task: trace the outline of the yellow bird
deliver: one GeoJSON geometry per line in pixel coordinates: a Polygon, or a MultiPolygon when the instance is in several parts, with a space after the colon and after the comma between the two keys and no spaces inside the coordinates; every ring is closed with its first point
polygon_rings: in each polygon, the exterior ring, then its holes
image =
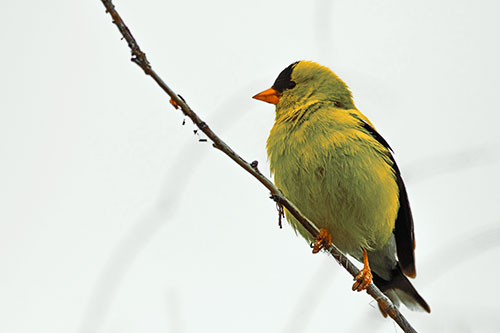
{"type": "Polygon", "coordinates": [[[330,240],[343,252],[351,255],[364,264],[353,286],[353,290],[361,291],[367,288],[372,280],[397,305],[402,302],[411,309],[422,309],[430,313],[430,308],[405,276],[415,278],[414,239],[413,220],[406,190],[398,167],[392,155],[392,149],[371,123],[354,105],[351,93],[345,83],[328,68],[310,61],[297,61],[281,72],[271,88],[252,97],[276,105],[275,122],[267,142],[267,150],[275,184],[321,231],[316,241],[289,212],[285,211],[288,222],[307,240],[315,243],[315,253],[330,240]]]}

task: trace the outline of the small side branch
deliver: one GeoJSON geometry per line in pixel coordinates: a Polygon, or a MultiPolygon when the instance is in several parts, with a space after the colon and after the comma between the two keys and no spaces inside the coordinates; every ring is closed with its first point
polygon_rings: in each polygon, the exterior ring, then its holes
{"type": "MultiPolygon", "coordinates": [[[[113,22],[117,27],[130,48],[132,56],[131,60],[135,63],[160,86],[163,91],[168,94],[173,101],[213,143],[214,147],[220,150],[240,166],[252,175],[271,192],[271,198],[276,201],[279,207],[285,207],[301,224],[313,237],[317,237],[319,233],[319,229],[299,211],[299,210],[292,202],[288,200],[274,184],[260,173],[255,162],[249,163],[246,161],[235,152],[211,130],[209,126],[194,112],[184,100],[172,90],[168,86],[157,74],[152,68],[145,54],[141,49],[130,31],[116,10],[111,0],[101,0],[106,9],[107,13],[111,15],[113,22]]],[[[378,303],[381,308],[407,333],[417,333],[393,303],[372,283],[367,289],[367,293],[373,297],[378,303]]],[[[333,244],[327,250],[335,259],[341,266],[343,266],[354,278],[359,271],[346,256],[341,253],[333,244]]]]}

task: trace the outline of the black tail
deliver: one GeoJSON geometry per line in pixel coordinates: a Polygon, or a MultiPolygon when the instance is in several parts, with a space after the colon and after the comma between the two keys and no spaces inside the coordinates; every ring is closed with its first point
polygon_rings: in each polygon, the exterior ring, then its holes
{"type": "Polygon", "coordinates": [[[411,309],[419,309],[430,313],[430,307],[426,302],[419,294],[408,279],[402,272],[398,264],[396,266],[391,273],[391,279],[388,281],[383,279],[373,272],[373,281],[378,288],[387,296],[388,296],[395,305],[399,305],[401,302],[411,309]]]}

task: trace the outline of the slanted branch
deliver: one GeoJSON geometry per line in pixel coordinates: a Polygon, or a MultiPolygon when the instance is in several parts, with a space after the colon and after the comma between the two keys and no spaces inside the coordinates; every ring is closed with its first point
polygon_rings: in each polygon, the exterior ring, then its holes
{"type": "MultiPolygon", "coordinates": [[[[242,158],[212,131],[207,123],[202,120],[189,106],[186,101],[174,92],[158,75],[153,69],[145,54],[140,48],[137,42],[128,28],[116,10],[111,0],[101,0],[105,7],[107,12],[111,15],[113,22],[117,27],[130,48],[132,56],[131,60],[135,63],[160,86],[163,91],[169,95],[174,106],[178,106],[183,113],[212,141],[214,147],[220,150],[254,177],[270,191],[272,199],[277,203],[278,207],[283,207],[287,209],[315,239],[319,235],[319,230],[292,202],[288,200],[278,188],[267,178],[259,171],[255,162],[249,163],[242,158]]],[[[416,332],[399,310],[372,282],[366,292],[378,302],[380,308],[386,313],[401,327],[403,331],[409,333],[416,332]]],[[[355,278],[359,270],[336,246],[332,245],[326,249],[335,259],[338,263],[342,266],[355,278]]],[[[281,217],[281,211],[279,213],[281,217]]]]}

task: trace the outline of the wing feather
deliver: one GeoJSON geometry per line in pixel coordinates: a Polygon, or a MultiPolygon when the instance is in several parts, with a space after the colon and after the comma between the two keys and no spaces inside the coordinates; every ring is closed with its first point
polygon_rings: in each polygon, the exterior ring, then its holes
{"type": "Polygon", "coordinates": [[[399,264],[404,274],[410,277],[415,277],[416,275],[414,252],[415,246],[414,228],[413,219],[407,193],[400,171],[392,154],[392,149],[384,138],[370,125],[357,117],[360,120],[362,128],[366,130],[371,136],[387,149],[391,161],[399,191],[399,207],[393,232],[395,236],[397,251],[397,255],[399,260],[399,264]]]}

